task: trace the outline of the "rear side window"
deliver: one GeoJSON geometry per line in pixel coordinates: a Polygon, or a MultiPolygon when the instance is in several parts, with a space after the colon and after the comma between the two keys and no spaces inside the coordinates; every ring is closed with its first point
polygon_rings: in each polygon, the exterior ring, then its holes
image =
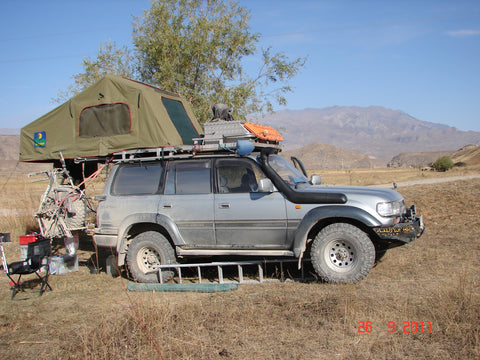
{"type": "Polygon", "coordinates": [[[154,194],[158,192],[161,185],[162,172],[163,168],[160,164],[153,164],[149,165],[141,164],[143,165],[124,166],[119,169],[114,180],[114,184],[112,188],[112,193],[115,195],[141,195],[154,194]]]}
{"type": "Polygon", "coordinates": [[[131,115],[129,106],[125,103],[114,103],[112,104],[102,104],[85,108],[81,111],[79,119],[79,136],[83,138],[98,137],[127,134],[131,133],[131,115]]]}
{"type": "Polygon", "coordinates": [[[210,160],[205,160],[203,161],[191,161],[171,162],[169,168],[165,188],[165,194],[179,194],[183,195],[190,194],[207,194],[211,192],[211,164],[210,160]]]}

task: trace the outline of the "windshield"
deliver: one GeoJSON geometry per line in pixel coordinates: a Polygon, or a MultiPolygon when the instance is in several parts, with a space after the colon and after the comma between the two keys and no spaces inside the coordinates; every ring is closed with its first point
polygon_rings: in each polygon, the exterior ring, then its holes
{"type": "Polygon", "coordinates": [[[291,185],[295,185],[299,183],[307,183],[310,181],[306,177],[289,162],[284,158],[278,155],[270,155],[268,159],[269,159],[269,163],[271,167],[276,172],[277,172],[284,181],[291,185]]]}

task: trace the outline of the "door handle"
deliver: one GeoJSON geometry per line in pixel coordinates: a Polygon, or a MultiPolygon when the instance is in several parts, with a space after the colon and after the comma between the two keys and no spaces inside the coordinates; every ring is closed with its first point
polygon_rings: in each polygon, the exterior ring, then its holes
{"type": "Polygon", "coordinates": [[[221,203],[217,206],[221,209],[228,209],[230,208],[230,204],[228,203],[221,203]]]}
{"type": "Polygon", "coordinates": [[[173,206],[170,204],[165,204],[164,203],[163,208],[167,209],[171,209],[173,206]]]}

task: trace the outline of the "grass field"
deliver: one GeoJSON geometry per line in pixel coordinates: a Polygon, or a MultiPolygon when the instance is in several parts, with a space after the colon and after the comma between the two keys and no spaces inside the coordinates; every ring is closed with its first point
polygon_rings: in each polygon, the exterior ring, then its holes
{"type": "MultiPolygon", "coordinates": [[[[81,264],[79,271],[49,278],[54,291],[22,301],[11,301],[8,278],[0,275],[0,358],[73,359],[401,359],[480,359],[480,179],[437,184],[411,186],[397,189],[405,196],[407,204],[415,203],[425,218],[427,229],[424,235],[413,243],[388,251],[365,280],[353,285],[331,285],[312,281],[305,283],[291,282],[240,286],[238,290],[226,293],[141,293],[125,291],[128,279],[111,277],[102,272],[94,276],[86,265],[95,252],[90,241],[82,241],[80,254],[81,264]]],[[[15,213],[4,212],[0,219],[0,232],[11,232],[14,243],[7,245],[7,257],[13,261],[19,256],[17,237],[34,225],[31,215],[43,187],[16,179],[2,187],[1,208],[15,213]]],[[[432,174],[394,172],[379,170],[322,173],[324,182],[363,185],[397,182],[429,176],[458,176],[460,173],[432,174]]]]}

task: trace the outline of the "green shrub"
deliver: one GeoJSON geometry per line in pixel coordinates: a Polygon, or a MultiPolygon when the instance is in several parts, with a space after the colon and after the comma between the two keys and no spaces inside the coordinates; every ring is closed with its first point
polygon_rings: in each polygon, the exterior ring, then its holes
{"type": "Polygon", "coordinates": [[[431,166],[436,170],[439,171],[446,171],[454,167],[454,163],[453,162],[449,156],[443,156],[435,161],[431,166]]]}

